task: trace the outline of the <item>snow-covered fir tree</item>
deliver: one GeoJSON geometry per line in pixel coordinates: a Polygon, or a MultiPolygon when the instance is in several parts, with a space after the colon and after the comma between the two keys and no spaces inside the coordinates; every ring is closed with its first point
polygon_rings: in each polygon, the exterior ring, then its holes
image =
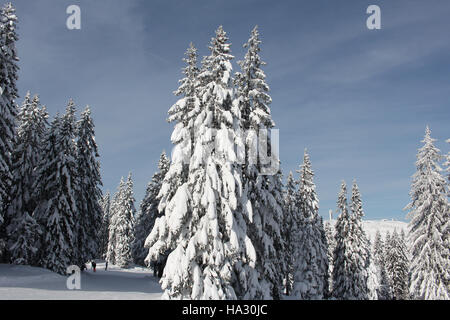
{"type": "Polygon", "coordinates": [[[375,236],[375,238],[373,242],[372,252],[372,256],[375,264],[378,268],[382,266],[384,263],[384,252],[383,247],[384,245],[383,240],[381,234],[379,230],[377,230],[375,236]]]}
{"type": "Polygon", "coordinates": [[[109,191],[107,191],[99,202],[102,212],[102,222],[100,230],[100,234],[99,257],[106,259],[108,250],[109,232],[110,216],[111,200],[111,196],[109,191]]]}
{"type": "Polygon", "coordinates": [[[148,253],[148,249],[144,248],[145,240],[153,228],[157,217],[161,216],[158,210],[159,201],[158,196],[165,176],[170,166],[170,161],[165,152],[162,152],[158,165],[158,171],[153,176],[147,187],[145,196],[141,203],[139,212],[136,218],[133,248],[133,258],[135,263],[139,265],[145,265],[144,261],[148,253]]]}
{"type": "Polygon", "coordinates": [[[408,278],[409,264],[406,250],[407,250],[406,246],[400,235],[399,236],[395,229],[390,240],[389,251],[386,256],[386,262],[385,260],[386,269],[392,290],[392,298],[396,300],[403,300],[408,298],[409,289],[408,278]]]}
{"type": "MultiPolygon", "coordinates": [[[[369,295],[368,281],[370,276],[375,278],[375,275],[369,272],[374,270],[370,268],[370,246],[362,225],[362,218],[364,215],[361,197],[357,183],[354,181],[352,186],[351,209],[352,212],[351,217],[351,238],[353,255],[353,273],[354,273],[353,277],[354,283],[353,282],[354,297],[357,299],[367,299],[369,295]]],[[[377,289],[373,287],[371,289],[372,293],[372,297],[376,294],[372,292],[377,289]]],[[[375,280],[372,280],[372,285],[375,280]]]]}
{"type": "Polygon", "coordinates": [[[244,215],[250,218],[248,222],[249,236],[256,250],[256,267],[259,273],[262,292],[256,294],[255,298],[267,298],[280,299],[282,283],[286,268],[281,228],[283,221],[283,207],[282,180],[280,171],[262,175],[267,168],[265,162],[279,165],[279,157],[271,147],[271,139],[269,134],[263,138],[261,135],[269,132],[275,126],[271,117],[270,106],[272,100],[269,94],[269,87],[266,82],[266,77],[262,67],[266,64],[259,55],[261,43],[257,26],[252,31],[249,39],[244,46],[247,50],[244,60],[238,62],[242,72],[236,73],[235,80],[237,92],[235,103],[241,112],[240,130],[245,133],[245,160],[243,171],[244,203],[243,208],[253,208],[244,215]],[[264,147],[260,144],[268,143],[268,159],[256,159],[256,144],[259,140],[259,148],[264,147]]]}
{"type": "Polygon", "coordinates": [[[115,264],[120,267],[129,267],[133,262],[132,249],[132,245],[134,241],[134,222],[136,211],[134,203],[135,201],[133,191],[133,181],[130,173],[124,185],[124,189],[120,192],[123,194],[119,197],[119,202],[115,204],[115,220],[114,218],[115,225],[113,226],[115,229],[115,264]]]}
{"type": "Polygon", "coordinates": [[[0,9],[0,108],[0,261],[4,260],[6,256],[6,249],[7,243],[5,215],[9,200],[9,195],[12,177],[11,172],[11,154],[13,150],[13,139],[15,135],[15,120],[17,112],[15,100],[18,98],[18,91],[16,86],[16,82],[18,78],[18,59],[16,49],[16,42],[18,38],[16,31],[17,18],[15,14],[15,10],[10,2],[0,9]]]}
{"type": "Polygon", "coordinates": [[[106,260],[110,263],[114,265],[116,264],[116,254],[115,256],[117,241],[117,233],[118,213],[117,213],[120,203],[122,203],[122,199],[125,187],[125,182],[122,176],[116,192],[113,197],[110,207],[108,239],[108,245],[107,249],[106,260]]]}
{"type": "Polygon", "coordinates": [[[449,213],[450,208],[447,196],[446,181],[441,174],[442,170],[437,162],[441,160],[440,150],[434,146],[435,139],[431,138],[431,130],[427,127],[423,141],[424,145],[418,150],[416,165],[417,170],[413,177],[410,194],[412,200],[405,209],[409,210],[409,234],[410,252],[412,259],[410,266],[410,293],[413,299],[449,299],[449,272],[450,262],[448,240],[450,234],[449,213]]]}
{"type": "Polygon", "coordinates": [[[37,202],[34,196],[33,188],[36,182],[37,176],[36,170],[40,160],[42,147],[46,131],[48,115],[44,107],[41,108],[38,96],[31,97],[28,91],[18,115],[18,120],[17,133],[14,142],[14,147],[12,155],[12,183],[10,195],[11,201],[7,211],[9,223],[7,228],[8,240],[8,249],[11,263],[34,265],[37,263],[36,258],[37,251],[39,250],[39,241],[42,230],[39,225],[35,220],[33,215],[37,202]]]}
{"type": "Polygon", "coordinates": [[[43,228],[43,237],[40,252],[40,266],[62,274],[66,274],[66,267],[76,262],[77,252],[75,247],[76,237],[75,217],[77,212],[75,199],[76,163],[73,157],[73,109],[70,102],[64,117],[56,116],[44,140],[43,153],[39,167],[35,190],[39,201],[35,211],[34,216],[43,228]]]}
{"type": "Polygon", "coordinates": [[[98,149],[95,139],[94,124],[91,115],[90,107],[86,107],[76,125],[76,153],[78,184],[76,193],[77,209],[76,221],[77,228],[78,264],[82,264],[99,256],[99,249],[101,229],[103,215],[99,202],[102,196],[100,188],[102,184],[100,172],[100,167],[98,149]]]}
{"type": "Polygon", "coordinates": [[[368,263],[363,251],[355,246],[367,245],[361,240],[361,231],[359,230],[358,221],[362,215],[362,211],[359,198],[355,188],[353,188],[352,197],[352,213],[348,213],[347,194],[347,189],[344,180],[341,185],[341,190],[339,194],[337,204],[339,215],[336,222],[335,229],[335,237],[336,245],[333,257],[333,297],[342,300],[353,300],[368,299],[367,279],[367,271],[368,263]]]}
{"type": "Polygon", "coordinates": [[[391,284],[390,279],[385,266],[380,270],[379,282],[378,299],[381,300],[391,300],[393,297],[393,292],[391,284]]]}
{"type": "Polygon", "coordinates": [[[335,249],[333,253],[333,297],[337,299],[354,299],[352,284],[352,278],[353,274],[352,267],[352,248],[349,240],[351,236],[351,218],[348,209],[346,183],[343,181],[341,185],[341,189],[338,196],[337,207],[337,211],[338,215],[335,226],[335,249]]]}
{"type": "MultiPolygon", "coordinates": [[[[387,286],[386,287],[387,299],[385,300],[389,300],[393,299],[393,293],[392,282],[390,277],[390,273],[388,271],[388,262],[391,258],[390,257],[392,250],[391,243],[392,245],[391,239],[391,235],[389,231],[387,231],[385,237],[383,249],[384,251],[384,257],[383,255],[384,261],[384,276],[386,279],[387,286]]],[[[382,282],[384,283],[384,279],[382,282]]]]}
{"type": "Polygon", "coordinates": [[[378,288],[377,292],[378,300],[390,300],[392,297],[391,288],[388,276],[386,272],[385,254],[385,245],[379,230],[377,230],[373,246],[372,252],[373,262],[376,268],[376,272],[378,280],[378,288]]]}
{"type": "Polygon", "coordinates": [[[296,184],[292,172],[290,172],[287,179],[284,195],[284,207],[283,234],[286,263],[285,284],[285,293],[287,296],[291,295],[294,276],[295,261],[294,256],[295,249],[298,247],[298,230],[296,222],[299,216],[299,212],[296,200],[297,200],[296,193],[297,195],[296,184]]]}
{"type": "Polygon", "coordinates": [[[169,109],[169,113],[168,123],[175,122],[175,127],[171,137],[171,140],[174,145],[172,152],[172,159],[167,173],[164,178],[158,197],[161,201],[157,209],[162,213],[175,194],[177,188],[188,181],[189,167],[190,158],[193,152],[194,140],[195,135],[194,124],[196,117],[200,111],[199,86],[199,82],[198,78],[199,70],[197,66],[197,50],[191,42],[183,60],[187,65],[183,70],[184,78],[179,81],[180,87],[173,93],[181,98],[169,109]]]}
{"type": "Polygon", "coordinates": [[[319,228],[321,239],[321,243],[325,244],[326,252],[326,259],[327,267],[326,271],[327,271],[326,277],[326,281],[324,289],[324,294],[323,299],[328,299],[331,297],[330,284],[330,280],[331,276],[329,271],[330,269],[330,264],[328,247],[329,247],[327,235],[327,231],[325,229],[325,224],[324,220],[322,216],[319,216],[319,220],[320,220],[319,224],[319,228]]]}
{"type": "Polygon", "coordinates": [[[384,252],[385,252],[384,257],[386,260],[387,256],[387,255],[390,251],[391,239],[391,235],[389,231],[387,231],[385,236],[384,245],[384,252]]]}
{"type": "MultiPolygon", "coordinates": [[[[190,299],[234,299],[245,296],[254,286],[248,288],[249,279],[254,279],[252,283],[259,285],[254,265],[256,260],[254,248],[246,234],[246,223],[242,216],[242,209],[239,197],[242,191],[242,175],[234,148],[235,144],[239,144],[239,137],[235,132],[239,127],[239,109],[232,105],[233,97],[231,73],[232,69],[230,61],[232,57],[226,34],[220,26],[210,45],[211,54],[203,59],[202,70],[198,77],[200,82],[198,93],[201,103],[201,107],[193,125],[195,133],[193,151],[189,165],[188,180],[178,187],[170,202],[164,202],[165,215],[157,219],[153,229],[146,242],[150,249],[147,261],[157,258],[162,248],[172,248],[161,282],[164,291],[163,298],[190,299]]],[[[181,156],[181,150],[171,156],[175,159],[181,156]]],[[[173,136],[180,133],[176,125],[173,136]]]]}
{"type": "Polygon", "coordinates": [[[303,163],[300,170],[299,186],[297,200],[301,217],[298,221],[300,229],[295,260],[295,273],[293,289],[293,295],[302,300],[318,300],[322,299],[328,295],[328,256],[326,239],[323,238],[324,232],[322,221],[318,213],[319,203],[313,180],[314,175],[309,156],[305,149],[303,163]]]}
{"type": "Polygon", "coordinates": [[[332,224],[331,220],[324,223],[324,227],[327,245],[328,265],[328,297],[330,296],[333,291],[333,287],[332,282],[333,278],[332,273],[333,275],[333,257],[335,246],[335,238],[332,224]]]}
{"type": "MultiPolygon", "coordinates": [[[[181,98],[168,110],[169,117],[168,120],[169,123],[175,122],[175,127],[171,137],[171,140],[174,146],[172,152],[172,158],[167,172],[162,183],[157,199],[160,199],[158,210],[161,214],[164,214],[167,206],[171,203],[176,192],[179,187],[188,182],[190,159],[193,151],[195,132],[194,124],[196,116],[200,111],[200,100],[198,96],[198,92],[199,82],[198,78],[199,70],[197,66],[197,50],[191,42],[185,54],[185,58],[181,59],[187,64],[183,70],[184,78],[179,81],[180,87],[173,93],[181,98]]],[[[175,248],[177,238],[171,236],[167,231],[168,229],[166,217],[155,221],[156,228],[152,229],[154,233],[148,235],[148,242],[147,239],[143,247],[152,249],[146,258],[145,263],[149,265],[161,260],[166,254],[175,248]]]]}
{"type": "Polygon", "coordinates": [[[369,255],[369,265],[367,268],[368,277],[367,280],[367,299],[372,300],[379,300],[378,291],[379,293],[380,288],[380,284],[379,279],[377,273],[377,268],[373,260],[372,260],[369,255]]]}

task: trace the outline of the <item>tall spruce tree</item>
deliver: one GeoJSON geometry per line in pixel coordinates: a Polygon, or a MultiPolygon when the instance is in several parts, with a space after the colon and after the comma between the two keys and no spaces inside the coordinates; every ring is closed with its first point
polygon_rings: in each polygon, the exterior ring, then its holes
{"type": "Polygon", "coordinates": [[[383,254],[384,256],[383,245],[384,245],[381,234],[379,230],[377,230],[375,236],[374,242],[373,243],[372,256],[377,267],[379,268],[384,263],[384,259],[383,254]]]}
{"type": "Polygon", "coordinates": [[[412,200],[405,209],[409,210],[409,238],[412,259],[411,264],[411,271],[410,293],[413,299],[449,299],[448,285],[449,281],[449,255],[448,238],[450,233],[448,220],[450,207],[447,196],[446,183],[438,163],[441,158],[440,151],[434,145],[435,139],[431,138],[431,130],[427,127],[423,141],[424,145],[418,150],[416,165],[417,170],[413,177],[410,194],[412,200]]]}
{"type": "Polygon", "coordinates": [[[102,184],[100,172],[100,167],[98,149],[95,139],[94,123],[91,117],[91,112],[88,106],[81,114],[81,116],[74,129],[77,137],[76,144],[76,153],[78,184],[76,192],[77,208],[76,222],[77,228],[78,263],[82,264],[99,256],[100,252],[99,246],[103,214],[99,202],[102,196],[100,188],[102,184]]]}
{"type": "MultiPolygon", "coordinates": [[[[247,286],[250,276],[257,286],[257,276],[253,270],[256,257],[250,240],[246,235],[246,224],[241,214],[239,197],[242,191],[242,176],[234,148],[235,143],[242,145],[236,132],[239,125],[239,109],[233,105],[233,90],[231,84],[231,55],[226,34],[220,26],[210,45],[211,54],[203,59],[202,71],[199,75],[199,94],[201,107],[193,125],[195,133],[193,151],[189,164],[188,181],[179,186],[172,198],[165,207],[165,215],[158,219],[145,245],[150,247],[148,259],[156,258],[163,247],[172,247],[161,282],[164,290],[163,298],[192,299],[235,299],[246,295],[255,286],[247,286]]],[[[174,133],[179,132],[176,126],[174,133]]]]}
{"type": "MultiPolygon", "coordinates": [[[[158,208],[159,212],[163,212],[174,196],[177,188],[188,181],[189,167],[190,159],[193,152],[195,134],[194,125],[197,116],[200,112],[199,85],[197,61],[197,50],[191,42],[185,54],[186,57],[182,59],[187,65],[183,70],[184,78],[179,81],[180,87],[173,93],[181,98],[169,109],[169,113],[168,123],[175,122],[175,127],[171,137],[171,140],[174,145],[172,152],[172,159],[167,173],[164,178],[158,197],[160,201],[158,208]]],[[[168,248],[165,248],[160,251],[163,252],[168,248]]]]}
{"type": "Polygon", "coordinates": [[[102,212],[102,223],[100,231],[100,250],[99,257],[106,259],[108,250],[109,232],[110,216],[111,212],[110,207],[111,209],[111,196],[109,191],[107,191],[99,202],[102,212]]]}
{"type": "Polygon", "coordinates": [[[133,248],[133,258],[135,263],[139,265],[145,265],[144,261],[148,253],[148,249],[144,248],[145,240],[153,228],[157,217],[161,216],[158,210],[158,205],[159,201],[158,196],[165,176],[170,166],[170,161],[165,152],[162,152],[158,165],[158,171],[154,174],[150,183],[148,184],[145,196],[140,205],[140,210],[136,219],[133,248]]]}
{"type": "Polygon", "coordinates": [[[402,239],[398,234],[395,229],[392,236],[390,239],[390,250],[388,256],[387,254],[386,268],[392,289],[392,295],[393,299],[398,300],[403,300],[408,298],[409,287],[408,282],[408,277],[409,265],[406,250],[406,246],[402,239]]]}
{"type": "Polygon", "coordinates": [[[370,260],[370,246],[362,225],[362,218],[364,215],[361,197],[357,183],[354,181],[352,186],[351,209],[352,213],[351,218],[351,238],[353,255],[353,286],[355,299],[368,299],[369,295],[368,281],[370,276],[375,276],[368,273],[374,269],[369,268],[371,263],[370,260]]]}
{"type": "Polygon", "coordinates": [[[377,274],[378,282],[378,288],[377,292],[378,300],[390,300],[392,297],[389,280],[387,273],[386,274],[385,244],[382,238],[381,234],[379,230],[377,230],[373,246],[372,252],[373,262],[375,265],[377,274]]]}
{"type": "Polygon", "coordinates": [[[294,278],[295,262],[295,252],[298,247],[298,232],[297,221],[299,216],[299,212],[297,204],[297,196],[296,183],[291,171],[288,176],[285,188],[284,201],[283,237],[285,244],[285,250],[286,264],[287,266],[284,278],[285,284],[285,294],[289,297],[292,293],[292,287],[294,278]]]}
{"type": "Polygon", "coordinates": [[[383,266],[380,271],[379,283],[378,298],[380,300],[391,300],[393,297],[393,293],[391,284],[388,273],[387,274],[386,266],[383,266]]]}
{"type": "MultiPolygon", "coordinates": [[[[164,215],[167,207],[171,202],[178,188],[188,182],[189,170],[189,164],[193,150],[195,134],[194,127],[196,116],[200,111],[199,86],[197,59],[197,50],[191,42],[185,54],[186,57],[182,59],[187,65],[183,69],[184,78],[179,81],[180,87],[173,93],[181,98],[169,109],[169,115],[168,122],[175,122],[175,127],[171,137],[171,140],[174,146],[172,152],[172,157],[170,165],[162,183],[159,193],[157,197],[160,201],[158,207],[158,211],[164,215]]],[[[155,231],[149,235],[144,245],[145,248],[152,248],[144,262],[149,265],[154,262],[162,259],[163,256],[175,248],[177,237],[170,236],[165,218],[162,218],[159,222],[155,221],[155,225],[160,226],[151,230],[155,231]]]]}
{"type": "Polygon", "coordinates": [[[119,198],[119,202],[115,204],[115,216],[113,228],[115,229],[115,264],[120,267],[128,267],[133,263],[132,250],[132,245],[134,241],[134,222],[136,211],[134,204],[135,201],[133,191],[133,181],[130,173],[124,185],[119,198]]]}
{"type": "Polygon", "coordinates": [[[391,244],[391,235],[389,231],[387,231],[385,237],[383,244],[383,255],[384,267],[381,271],[380,276],[380,284],[382,291],[383,289],[382,295],[379,299],[386,300],[393,300],[393,291],[392,282],[390,277],[390,273],[388,271],[388,262],[390,259],[390,255],[392,251],[391,244]]]}
{"type": "Polygon", "coordinates": [[[108,238],[108,245],[106,257],[106,260],[110,263],[114,265],[116,264],[116,255],[117,235],[118,213],[119,206],[122,201],[125,186],[125,182],[122,176],[116,192],[113,197],[110,207],[108,238]]]}
{"type": "Polygon", "coordinates": [[[348,242],[351,235],[351,218],[348,209],[346,183],[343,181],[341,185],[341,189],[338,196],[337,207],[338,217],[335,226],[335,249],[333,255],[333,297],[337,299],[350,299],[354,298],[352,284],[352,262],[351,258],[352,252],[351,244],[348,242]]]}
{"type": "Polygon", "coordinates": [[[244,209],[252,206],[251,211],[245,215],[252,218],[247,221],[249,229],[249,236],[255,247],[257,256],[256,267],[259,273],[262,292],[258,293],[256,298],[269,298],[280,299],[283,278],[286,268],[281,228],[283,221],[283,203],[281,171],[264,174],[267,169],[266,161],[279,168],[279,157],[271,147],[270,130],[275,126],[271,117],[270,106],[272,100],[269,94],[269,87],[266,82],[266,77],[262,67],[266,64],[259,56],[261,42],[257,25],[252,31],[249,39],[244,46],[247,50],[244,60],[238,62],[242,71],[235,74],[235,81],[237,92],[235,103],[241,112],[241,119],[240,130],[245,133],[245,162],[243,168],[243,175],[244,199],[244,209]],[[256,157],[256,148],[257,140],[259,148],[264,148],[263,144],[268,143],[268,153],[267,158],[256,157]]]}
{"type": "Polygon", "coordinates": [[[336,245],[333,257],[333,297],[342,300],[359,300],[368,298],[367,285],[367,271],[363,270],[367,266],[367,261],[362,256],[363,253],[355,246],[364,244],[361,240],[357,224],[358,219],[362,214],[359,210],[359,203],[356,190],[353,187],[352,198],[352,214],[348,213],[347,194],[347,189],[344,180],[341,185],[341,190],[339,194],[337,203],[339,215],[335,227],[335,235],[336,245]]]}
{"type": "Polygon", "coordinates": [[[76,164],[73,155],[73,108],[69,105],[67,112],[62,118],[57,114],[44,140],[43,154],[39,167],[35,190],[38,195],[39,202],[35,210],[34,217],[43,227],[43,233],[42,246],[40,252],[40,266],[44,267],[61,274],[65,274],[67,266],[75,263],[77,258],[76,241],[76,228],[75,224],[76,206],[75,197],[76,181],[75,172],[76,164]]]}
{"type": "Polygon", "coordinates": [[[329,298],[331,295],[333,291],[333,257],[335,246],[335,238],[331,219],[330,221],[325,221],[324,226],[326,240],[328,247],[327,253],[328,257],[328,294],[327,298],[329,298]]]}
{"type": "Polygon", "coordinates": [[[5,221],[6,217],[6,209],[9,204],[9,196],[12,177],[11,156],[13,149],[13,141],[15,134],[15,120],[17,112],[15,100],[18,98],[18,91],[16,86],[16,82],[18,78],[18,59],[16,49],[16,42],[18,38],[16,31],[17,18],[15,14],[15,10],[10,2],[0,9],[0,261],[4,260],[6,256],[6,248],[7,244],[6,227],[9,223],[5,221]]]}
{"type": "Polygon", "coordinates": [[[380,284],[379,279],[377,273],[377,268],[374,262],[371,258],[370,259],[371,254],[369,251],[369,265],[367,268],[368,277],[367,278],[367,299],[372,300],[378,300],[380,299],[378,295],[379,290],[380,288],[380,284]]]}
{"type": "Polygon", "coordinates": [[[297,198],[297,202],[299,207],[301,216],[300,224],[300,236],[298,240],[298,248],[295,259],[294,295],[303,300],[318,300],[328,296],[328,256],[326,239],[324,237],[324,232],[322,221],[318,213],[319,206],[318,199],[315,189],[315,185],[313,181],[314,173],[311,167],[310,157],[305,149],[303,163],[300,170],[299,187],[297,198]]]}
{"type": "Polygon", "coordinates": [[[33,217],[33,213],[36,207],[37,201],[34,197],[33,188],[36,182],[37,176],[37,169],[40,159],[42,146],[46,132],[48,115],[44,107],[40,108],[39,96],[35,96],[31,99],[30,93],[27,94],[18,115],[18,121],[17,134],[14,141],[14,148],[12,156],[12,176],[11,201],[7,211],[7,215],[10,222],[7,228],[8,240],[8,249],[11,262],[17,264],[25,264],[34,265],[37,263],[36,258],[37,251],[39,250],[39,239],[42,232],[40,227],[33,217]]]}

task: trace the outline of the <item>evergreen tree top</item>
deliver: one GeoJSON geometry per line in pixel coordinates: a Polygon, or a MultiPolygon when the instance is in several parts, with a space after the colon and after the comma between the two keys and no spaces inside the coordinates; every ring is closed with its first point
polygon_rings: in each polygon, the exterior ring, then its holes
{"type": "Polygon", "coordinates": [[[51,122],[50,127],[51,125],[51,130],[48,131],[50,135],[56,136],[59,133],[61,125],[61,116],[58,111],[51,122]]]}
{"type": "Polygon", "coordinates": [[[91,111],[89,106],[86,106],[85,110],[81,111],[80,118],[77,122],[78,131],[79,135],[93,135],[94,124],[91,115],[91,111]]]}
{"type": "Polygon", "coordinates": [[[81,119],[90,119],[91,117],[91,112],[90,107],[88,104],[83,111],[81,113],[81,119]]]}
{"type": "Polygon", "coordinates": [[[170,166],[170,160],[167,155],[165,151],[166,150],[163,150],[160,156],[160,158],[158,164],[158,169],[165,172],[167,171],[169,166],[170,166]]]}
{"type": "Polygon", "coordinates": [[[364,215],[362,204],[361,196],[358,185],[357,186],[356,180],[353,181],[352,192],[352,211],[355,215],[355,219],[356,219],[360,221],[364,215]]]}
{"type": "Polygon", "coordinates": [[[312,183],[314,175],[311,165],[310,157],[308,153],[306,147],[304,151],[303,163],[297,171],[300,175],[301,182],[300,180],[301,185],[309,184],[312,183]]]}
{"type": "MultiPolygon", "coordinates": [[[[441,202],[445,202],[446,184],[445,180],[441,174],[442,170],[438,163],[442,158],[439,149],[434,146],[435,139],[431,138],[431,131],[427,125],[424,138],[421,142],[424,144],[418,151],[416,163],[417,170],[414,174],[410,194],[412,200],[405,208],[405,210],[411,210],[408,215],[411,217],[416,212],[421,212],[421,214],[425,214],[425,210],[414,210],[414,208],[419,209],[424,203],[428,203],[432,198],[435,199],[439,198],[441,202]]],[[[418,218],[417,222],[422,219],[418,218]]]]}
{"type": "Polygon", "coordinates": [[[79,119],[76,124],[76,129],[78,138],[79,138],[77,143],[79,152],[86,148],[85,152],[92,152],[95,157],[99,157],[98,151],[98,147],[95,140],[94,124],[91,115],[91,111],[89,106],[86,106],[85,110],[81,114],[79,119]]]}
{"type": "Polygon", "coordinates": [[[133,187],[132,173],[130,171],[129,174],[127,178],[127,180],[125,184],[125,191],[124,195],[126,199],[131,200],[134,202],[134,198],[133,187]]]}
{"type": "Polygon", "coordinates": [[[30,139],[23,135],[34,135],[43,136],[47,124],[48,114],[44,106],[40,107],[40,101],[38,95],[35,95],[31,100],[31,96],[30,92],[27,92],[22,105],[20,109],[17,117],[19,120],[17,128],[17,138],[22,139],[30,139]]]}
{"type": "Polygon", "coordinates": [[[292,171],[290,171],[288,175],[287,181],[287,185],[295,185],[295,182],[292,171]]]}
{"type": "Polygon", "coordinates": [[[215,32],[215,38],[212,38],[210,44],[209,48],[211,51],[212,56],[224,55],[230,52],[230,45],[232,45],[226,42],[230,39],[226,36],[226,32],[223,30],[223,26],[219,26],[217,30],[215,32]]]}
{"type": "Polygon", "coordinates": [[[247,51],[243,60],[237,62],[242,71],[237,73],[235,81],[237,85],[238,96],[242,105],[241,110],[243,121],[243,127],[247,129],[250,127],[256,130],[260,128],[270,128],[274,127],[274,123],[271,117],[271,112],[269,106],[272,100],[268,93],[270,89],[265,80],[266,77],[261,67],[266,64],[259,55],[260,50],[260,42],[258,28],[255,26],[248,41],[243,46],[247,51]]]}
{"type": "Polygon", "coordinates": [[[231,74],[232,66],[230,61],[235,57],[229,53],[231,44],[227,43],[228,39],[225,32],[220,25],[216,32],[216,37],[211,39],[210,47],[208,47],[211,52],[209,56],[205,56],[202,61],[202,71],[200,75],[202,82],[206,84],[212,81],[219,83],[224,86],[231,86],[231,74]]]}
{"type": "Polygon", "coordinates": [[[439,172],[441,169],[436,162],[437,161],[441,160],[442,156],[440,154],[440,150],[433,145],[436,140],[431,137],[431,130],[427,125],[424,138],[421,142],[425,144],[420,148],[417,157],[416,165],[418,169],[425,169],[430,170],[437,169],[439,172]]]}
{"type": "Polygon", "coordinates": [[[182,72],[186,77],[180,80],[179,79],[180,86],[174,93],[176,96],[180,95],[193,96],[195,93],[195,88],[197,84],[197,76],[199,72],[197,65],[197,50],[194,46],[192,42],[188,48],[185,53],[185,57],[182,60],[187,64],[182,70],[182,72]]]}
{"type": "Polygon", "coordinates": [[[66,113],[62,116],[61,121],[61,129],[63,133],[64,131],[64,136],[68,137],[73,138],[75,127],[75,113],[76,111],[74,101],[70,99],[66,108],[66,113]]]}
{"type": "Polygon", "coordinates": [[[297,184],[294,178],[292,171],[290,171],[288,175],[285,190],[285,197],[286,202],[289,206],[290,207],[294,206],[295,207],[297,206],[296,199],[296,184],[297,184]]]}
{"type": "Polygon", "coordinates": [[[15,59],[18,60],[15,54],[15,48],[10,47],[19,39],[16,32],[17,20],[16,11],[11,2],[3,6],[0,12],[0,25],[1,29],[0,32],[3,37],[1,40],[4,45],[9,47],[9,49],[14,49],[14,51],[8,53],[14,53],[15,59]]]}
{"type": "MultiPolygon", "coordinates": [[[[16,84],[18,77],[18,72],[19,68],[16,62],[20,60],[17,55],[16,44],[18,37],[16,31],[17,18],[15,14],[15,10],[11,3],[6,3],[0,10],[0,87],[2,91],[3,100],[7,104],[11,118],[6,116],[6,126],[13,125],[13,121],[16,113],[14,101],[18,96],[18,92],[16,84]]],[[[4,126],[5,124],[3,123],[0,125],[4,126]]],[[[14,134],[10,133],[8,134],[12,135],[14,134]]]]}
{"type": "Polygon", "coordinates": [[[341,214],[348,215],[347,193],[347,188],[346,183],[347,182],[343,181],[341,183],[341,188],[339,193],[338,198],[337,204],[338,210],[341,214]]]}
{"type": "Polygon", "coordinates": [[[197,66],[197,50],[191,42],[190,45],[185,54],[186,57],[182,59],[187,65],[182,69],[182,73],[186,76],[183,79],[179,80],[180,86],[174,93],[177,96],[183,96],[168,110],[168,122],[176,121],[179,123],[183,123],[184,126],[188,126],[189,120],[194,117],[196,113],[198,113],[199,104],[197,94],[199,82],[198,79],[199,70],[197,66]]]}
{"type": "Polygon", "coordinates": [[[316,188],[313,180],[314,176],[314,173],[311,167],[311,163],[309,155],[306,148],[304,151],[303,163],[297,171],[300,175],[298,183],[299,187],[298,194],[298,204],[301,208],[304,218],[310,219],[314,220],[318,218],[319,201],[315,190],[316,188]]]}

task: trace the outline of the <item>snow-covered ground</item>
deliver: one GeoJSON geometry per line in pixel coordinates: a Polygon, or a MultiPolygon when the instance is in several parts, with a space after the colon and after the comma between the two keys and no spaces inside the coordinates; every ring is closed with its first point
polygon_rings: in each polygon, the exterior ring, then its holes
{"type": "Polygon", "coordinates": [[[363,220],[363,226],[366,233],[372,242],[375,238],[376,233],[378,229],[379,230],[383,238],[388,231],[391,235],[395,229],[399,234],[403,228],[406,235],[407,233],[407,228],[408,224],[407,222],[392,220],[363,220]]]}
{"type": "MultiPolygon", "coordinates": [[[[81,290],[69,290],[66,286],[67,277],[62,276],[45,269],[27,266],[0,264],[0,300],[15,299],[13,300],[34,299],[50,300],[57,299],[76,300],[80,299],[95,300],[156,300],[161,298],[162,291],[157,278],[153,277],[152,271],[146,268],[136,267],[124,270],[114,266],[109,266],[106,272],[104,263],[98,263],[95,274],[90,268],[81,274],[81,290]]],[[[402,229],[407,230],[407,222],[387,220],[364,220],[363,225],[372,242],[378,229],[383,236],[388,232],[392,233],[396,228],[398,233],[402,229]]],[[[336,220],[332,220],[333,225],[336,220]]]]}
{"type": "MultiPolygon", "coordinates": [[[[383,238],[387,232],[392,234],[395,229],[399,234],[403,228],[406,235],[407,233],[407,222],[392,220],[382,219],[384,220],[363,220],[363,227],[369,239],[372,241],[374,241],[377,230],[379,230],[383,238]]],[[[336,220],[331,220],[333,227],[336,220]]]]}
{"type": "Polygon", "coordinates": [[[153,277],[152,271],[145,268],[136,267],[128,269],[120,269],[114,266],[109,266],[106,272],[104,263],[98,263],[95,274],[92,270],[83,271],[81,275],[81,290],[71,290],[67,289],[66,284],[67,277],[57,274],[45,269],[27,266],[21,266],[4,264],[0,264],[0,300],[20,300],[33,299],[52,300],[56,299],[69,300],[87,299],[88,300],[153,300],[160,299],[162,291],[157,278],[153,277]]]}

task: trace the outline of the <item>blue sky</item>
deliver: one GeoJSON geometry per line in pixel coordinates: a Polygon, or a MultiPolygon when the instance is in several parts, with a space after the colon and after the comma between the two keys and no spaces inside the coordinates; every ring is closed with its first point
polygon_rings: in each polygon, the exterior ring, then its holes
{"type": "Polygon", "coordinates": [[[285,174],[296,169],[302,160],[304,148],[308,148],[315,173],[321,214],[327,217],[329,208],[334,210],[341,180],[346,179],[348,186],[356,178],[360,188],[367,219],[391,218],[404,220],[406,212],[401,210],[409,201],[409,190],[416,152],[428,123],[441,151],[446,152],[450,149],[444,142],[450,135],[449,125],[450,117],[450,2],[445,0],[429,2],[412,0],[376,1],[349,0],[345,1],[317,0],[297,1],[235,0],[222,1],[212,0],[157,1],[131,0],[86,1],[44,0],[13,0],[19,18],[20,102],[28,90],[38,94],[52,115],[63,111],[69,98],[74,98],[79,110],[90,105],[96,125],[96,138],[100,148],[104,189],[115,191],[121,176],[133,172],[138,207],[162,150],[171,151],[170,137],[173,126],[165,121],[168,109],[177,99],[172,93],[177,88],[184,52],[191,41],[196,45],[201,56],[208,54],[207,46],[217,27],[222,24],[230,39],[236,62],[244,57],[243,45],[254,25],[258,24],[263,42],[261,55],[268,64],[265,69],[272,96],[272,115],[280,134],[282,168],[285,174]],[[66,25],[66,7],[75,3],[81,7],[81,30],[67,30],[66,25]],[[380,5],[382,30],[366,29],[366,8],[372,4],[380,5]]]}

